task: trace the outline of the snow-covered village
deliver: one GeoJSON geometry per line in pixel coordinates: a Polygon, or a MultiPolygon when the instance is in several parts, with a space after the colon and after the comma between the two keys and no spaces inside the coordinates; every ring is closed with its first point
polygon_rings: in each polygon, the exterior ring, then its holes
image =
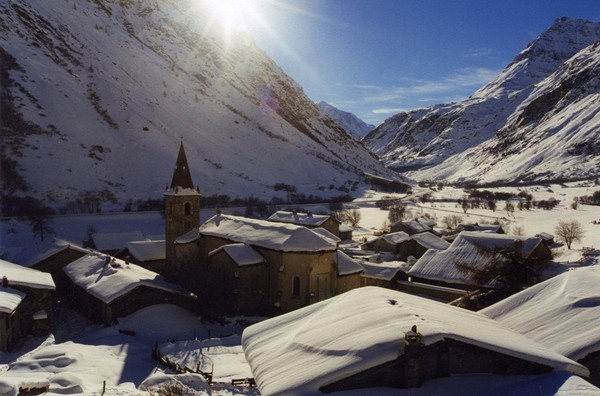
{"type": "MultiPolygon", "coordinates": [[[[600,72],[600,14],[581,19],[586,5],[559,0],[538,16],[542,27],[494,70],[474,72],[487,77],[463,97],[399,110],[376,120],[381,108],[360,114],[366,121],[325,101],[312,101],[299,83],[272,56],[262,36],[230,29],[227,24],[262,23],[290,14],[291,20],[331,24],[336,37],[351,23],[333,23],[341,9],[368,27],[363,3],[350,1],[343,7],[333,0],[297,2],[279,1],[154,0],[134,1],[102,0],[9,0],[0,2],[0,160],[0,395],[253,395],[600,395],[600,72]]],[[[426,9],[406,1],[381,0],[382,9],[398,18],[407,13],[425,14],[426,9]]],[[[431,94],[432,81],[425,87],[395,89],[431,94]]],[[[290,25],[290,36],[280,30],[279,43],[298,33],[290,25]]]]}

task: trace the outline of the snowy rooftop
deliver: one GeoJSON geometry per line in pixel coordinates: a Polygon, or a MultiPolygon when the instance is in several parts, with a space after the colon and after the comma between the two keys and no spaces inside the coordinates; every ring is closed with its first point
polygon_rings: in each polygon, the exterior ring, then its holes
{"type": "Polygon", "coordinates": [[[336,244],[337,244],[342,241],[341,240],[340,238],[335,235],[324,228],[320,227],[315,227],[317,228],[313,228],[310,230],[324,238],[329,240],[336,244]]]}
{"type": "Polygon", "coordinates": [[[242,342],[246,356],[261,392],[265,394],[318,394],[318,388],[395,359],[404,352],[403,336],[414,324],[418,325],[418,330],[423,336],[423,344],[429,345],[444,339],[452,339],[522,359],[586,376],[590,373],[585,367],[503,326],[484,315],[400,292],[376,287],[363,287],[283,315],[253,325],[244,330],[242,342]]]}
{"type": "Polygon", "coordinates": [[[209,256],[216,254],[219,252],[223,251],[239,266],[252,265],[266,262],[265,261],[265,258],[261,255],[255,250],[251,247],[243,243],[237,243],[235,244],[225,245],[209,253],[209,256]]]}
{"type": "Polygon", "coordinates": [[[359,264],[364,268],[364,272],[360,275],[364,277],[378,279],[390,281],[395,276],[396,276],[398,272],[404,268],[405,262],[394,261],[390,261],[378,263],[361,260],[360,259],[359,264]]]}
{"type": "Polygon", "coordinates": [[[382,235],[370,241],[365,243],[366,245],[370,245],[374,243],[375,241],[379,240],[383,240],[392,245],[394,245],[409,239],[410,235],[403,231],[397,231],[399,232],[395,232],[382,235]]]}
{"type": "Polygon", "coordinates": [[[164,260],[166,258],[165,245],[165,240],[153,240],[149,241],[133,241],[127,243],[127,247],[131,255],[136,259],[141,262],[160,260],[164,260]]]}
{"type": "Polygon", "coordinates": [[[65,250],[70,249],[76,250],[82,253],[86,254],[91,251],[76,244],[63,240],[59,238],[55,238],[53,241],[51,246],[47,250],[40,254],[32,258],[30,262],[27,266],[32,266],[65,250]]]}
{"type": "Polygon", "coordinates": [[[174,188],[169,188],[164,191],[163,195],[178,196],[199,196],[200,194],[197,189],[193,188],[185,188],[178,187],[174,188]]]}
{"type": "Polygon", "coordinates": [[[422,233],[416,234],[410,237],[416,241],[423,246],[429,249],[445,250],[450,246],[449,242],[429,232],[422,233]]]}
{"type": "Polygon", "coordinates": [[[422,223],[416,220],[413,220],[409,221],[405,221],[401,222],[403,225],[411,229],[416,232],[422,232],[431,231],[432,229],[428,224],[422,223]]]}
{"type": "Polygon", "coordinates": [[[334,255],[337,265],[337,271],[340,276],[353,274],[362,272],[365,269],[355,260],[342,251],[338,250],[335,256],[334,255]]]}
{"type": "Polygon", "coordinates": [[[278,211],[272,215],[268,219],[268,221],[287,223],[312,227],[320,226],[321,225],[331,218],[329,215],[319,215],[308,213],[302,213],[287,211],[278,211]]]}
{"type": "Polygon", "coordinates": [[[40,289],[44,289],[55,290],[55,285],[51,275],[48,273],[29,268],[0,259],[0,282],[4,276],[6,277],[10,285],[15,285],[40,289]]]}
{"type": "Polygon", "coordinates": [[[313,252],[336,251],[337,243],[328,238],[324,237],[305,227],[291,224],[279,223],[221,214],[217,214],[200,226],[199,231],[201,235],[215,236],[236,242],[245,243],[252,246],[257,246],[278,251],[293,252],[313,252]]]}
{"type": "Polygon", "coordinates": [[[25,297],[26,295],[25,293],[8,287],[0,287],[0,312],[8,314],[12,313],[18,306],[25,297]]]}
{"type": "Polygon", "coordinates": [[[123,296],[137,287],[142,285],[153,288],[161,289],[175,293],[181,294],[185,291],[179,286],[168,282],[158,274],[143,268],[134,264],[126,264],[121,260],[115,259],[114,264],[106,262],[107,258],[113,259],[109,256],[94,252],[83,257],[64,267],[65,272],[75,284],[85,289],[91,294],[107,304],[119,297],[123,296]]]}
{"type": "Polygon", "coordinates": [[[596,266],[577,268],[535,285],[481,311],[510,328],[564,355],[576,360],[583,358],[589,353],[600,350],[600,267],[596,266]]]}
{"type": "Polygon", "coordinates": [[[100,251],[106,251],[117,250],[122,249],[126,247],[128,242],[135,241],[141,241],[145,239],[141,231],[132,231],[128,232],[122,232],[100,233],[96,233],[92,234],[92,238],[94,242],[96,249],[100,251]]]}
{"type": "Polygon", "coordinates": [[[529,238],[511,235],[475,232],[462,232],[446,250],[441,251],[432,249],[427,251],[412,267],[408,273],[409,276],[415,276],[428,279],[458,284],[468,284],[472,282],[468,275],[458,270],[456,263],[462,263],[476,267],[482,267],[492,262],[495,258],[494,252],[502,250],[509,251],[514,251],[517,240],[522,241],[522,256],[527,258],[542,241],[538,238],[529,238]]]}

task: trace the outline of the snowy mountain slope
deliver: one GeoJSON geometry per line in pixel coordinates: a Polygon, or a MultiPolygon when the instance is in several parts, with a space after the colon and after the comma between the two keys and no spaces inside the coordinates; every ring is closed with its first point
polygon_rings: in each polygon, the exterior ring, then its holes
{"type": "Polygon", "coordinates": [[[317,105],[323,113],[327,115],[351,135],[357,139],[361,139],[375,128],[375,125],[367,124],[355,115],[352,113],[341,110],[321,100],[317,105]]]}
{"type": "Polygon", "coordinates": [[[305,96],[301,88],[247,38],[226,39],[209,30],[204,16],[190,1],[150,0],[142,3],[110,0],[64,1],[38,1],[12,0],[0,4],[0,39],[3,89],[2,146],[3,164],[8,164],[3,180],[7,190],[62,202],[74,199],[86,191],[105,191],[105,196],[119,199],[158,198],[170,180],[179,142],[183,137],[194,181],[205,194],[255,195],[267,198],[274,195],[273,184],[280,183],[297,186],[299,192],[338,196],[341,190],[359,188],[363,172],[396,179],[396,174],[383,167],[372,154],[329,119],[322,116],[317,106],[305,96]]]}
{"type": "Polygon", "coordinates": [[[384,160],[387,165],[399,170],[411,170],[407,174],[419,180],[480,181],[520,180],[588,177],[597,174],[598,152],[596,147],[598,139],[598,85],[595,70],[599,53],[596,43],[600,38],[600,23],[561,18],[517,56],[497,78],[462,102],[434,106],[396,115],[365,137],[363,142],[384,160]]]}

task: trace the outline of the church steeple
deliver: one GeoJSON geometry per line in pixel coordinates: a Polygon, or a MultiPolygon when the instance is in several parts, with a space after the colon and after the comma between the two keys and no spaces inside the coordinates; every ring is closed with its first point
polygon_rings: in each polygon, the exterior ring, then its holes
{"type": "Polygon", "coordinates": [[[165,217],[165,249],[167,265],[167,275],[173,276],[177,276],[179,263],[176,257],[176,252],[175,243],[176,239],[193,229],[199,227],[200,207],[200,192],[194,187],[183,144],[181,143],[170,187],[166,189],[164,193],[165,217]]]}
{"type": "Polygon", "coordinates": [[[180,145],[179,151],[173,175],[170,188],[175,189],[178,187],[184,189],[193,189],[194,187],[186,156],[183,144],[183,140],[180,145]]]}

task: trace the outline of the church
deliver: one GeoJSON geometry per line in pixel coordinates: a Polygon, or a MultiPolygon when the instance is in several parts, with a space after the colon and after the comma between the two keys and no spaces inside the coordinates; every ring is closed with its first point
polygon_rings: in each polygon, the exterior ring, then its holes
{"type": "Polygon", "coordinates": [[[322,228],[311,229],[299,225],[228,215],[218,211],[204,223],[200,225],[200,191],[194,187],[183,144],[181,143],[171,183],[164,193],[166,256],[168,271],[167,275],[198,295],[203,303],[202,308],[236,314],[264,314],[269,315],[287,312],[318,302],[356,287],[360,284],[360,265],[340,259],[338,248],[339,238],[322,228]]]}

